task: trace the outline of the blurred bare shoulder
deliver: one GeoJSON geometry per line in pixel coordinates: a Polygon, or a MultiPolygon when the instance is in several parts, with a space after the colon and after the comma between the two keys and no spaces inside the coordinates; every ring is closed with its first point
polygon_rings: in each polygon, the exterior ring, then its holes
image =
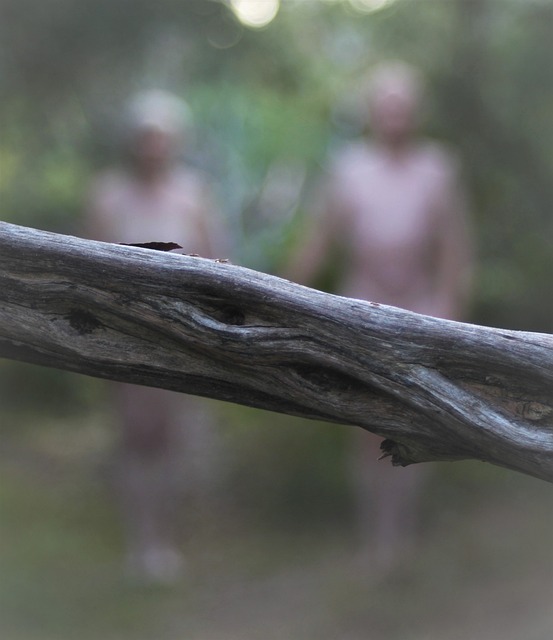
{"type": "Polygon", "coordinates": [[[212,197],[213,187],[212,181],[207,173],[197,168],[186,165],[179,165],[173,169],[171,176],[172,183],[182,190],[186,190],[191,196],[197,196],[199,199],[212,197]]]}
{"type": "Polygon", "coordinates": [[[460,159],[454,149],[447,144],[429,139],[425,139],[419,144],[418,148],[419,158],[428,168],[438,172],[446,174],[452,177],[456,176],[460,170],[460,159]]]}
{"type": "Polygon", "coordinates": [[[90,182],[87,196],[88,208],[93,210],[104,209],[114,198],[118,198],[124,192],[128,190],[131,180],[130,176],[124,169],[118,168],[111,168],[101,172],[94,176],[90,182]]]}
{"type": "Polygon", "coordinates": [[[372,148],[371,144],[361,140],[346,143],[331,155],[329,162],[329,172],[333,174],[346,174],[360,166],[370,162],[374,154],[372,148]]]}
{"type": "Polygon", "coordinates": [[[101,193],[106,191],[110,191],[114,189],[120,188],[129,182],[129,177],[127,172],[123,169],[118,167],[105,169],[92,178],[89,189],[93,193],[101,193]]]}

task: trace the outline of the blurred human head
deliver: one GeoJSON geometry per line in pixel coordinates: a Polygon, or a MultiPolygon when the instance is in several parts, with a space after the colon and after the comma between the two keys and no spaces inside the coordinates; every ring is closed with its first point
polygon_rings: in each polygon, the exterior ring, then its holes
{"type": "Polygon", "coordinates": [[[395,61],[382,63],[375,68],[370,75],[368,83],[368,100],[370,124],[373,134],[387,144],[400,144],[410,139],[416,128],[422,91],[422,82],[419,72],[413,67],[404,62],[395,61]]]}
{"type": "Polygon", "coordinates": [[[125,114],[125,125],[128,147],[133,162],[137,168],[143,172],[154,173],[164,168],[171,163],[183,141],[186,131],[190,125],[190,110],[184,101],[169,93],[155,90],[138,93],[129,101],[125,114]]]}

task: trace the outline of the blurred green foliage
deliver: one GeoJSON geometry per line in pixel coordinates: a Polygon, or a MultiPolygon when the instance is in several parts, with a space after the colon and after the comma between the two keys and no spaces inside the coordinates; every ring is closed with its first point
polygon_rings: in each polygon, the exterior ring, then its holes
{"type": "MultiPolygon", "coordinates": [[[[0,10],[0,218],[11,222],[78,235],[88,181],[97,169],[117,159],[118,114],[127,96],[139,88],[158,87],[174,91],[187,99],[195,116],[196,134],[185,151],[188,159],[210,173],[234,239],[233,261],[266,271],[278,271],[292,244],[301,241],[301,215],[330,150],[363,130],[354,102],[360,78],[373,63],[391,57],[404,58],[421,67],[427,76],[429,95],[424,122],[425,131],[452,146],[461,160],[472,208],[478,261],[472,320],[478,323],[537,331],[551,331],[553,323],[551,287],[553,214],[553,3],[546,0],[397,0],[378,12],[358,12],[348,0],[283,0],[278,17],[266,29],[251,30],[238,23],[225,3],[212,0],[81,0],[3,0],[0,10]]],[[[236,483],[253,459],[257,485],[270,501],[296,517],[308,503],[315,514],[317,495],[334,495],[336,511],[347,492],[344,467],[345,430],[306,426],[290,431],[280,420],[238,409],[228,412],[228,423],[243,422],[248,435],[234,470],[236,483]],[[250,422],[274,421],[268,430],[247,429],[250,422]]],[[[4,410],[31,409],[45,413],[56,401],[78,412],[93,409],[100,395],[80,377],[3,362],[0,367],[0,398],[4,410]]],[[[237,442],[244,440],[239,427],[231,429],[237,442]]]]}

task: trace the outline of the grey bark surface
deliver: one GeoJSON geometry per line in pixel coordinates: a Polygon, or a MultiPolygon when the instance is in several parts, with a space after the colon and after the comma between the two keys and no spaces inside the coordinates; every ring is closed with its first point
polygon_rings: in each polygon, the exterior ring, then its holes
{"type": "Polygon", "coordinates": [[[315,419],[360,426],[384,438],[383,451],[397,465],[436,460],[479,459],[553,482],[553,336],[483,327],[427,317],[380,304],[328,295],[278,278],[222,262],[195,257],[86,240],[0,223],[0,356],[104,378],[164,388],[315,419]]]}

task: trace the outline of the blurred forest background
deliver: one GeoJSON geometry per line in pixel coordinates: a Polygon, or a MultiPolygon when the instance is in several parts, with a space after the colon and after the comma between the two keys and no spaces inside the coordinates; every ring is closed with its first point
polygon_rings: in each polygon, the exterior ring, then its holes
{"type": "MultiPolygon", "coordinates": [[[[302,218],[311,187],[332,148],[363,131],[356,98],[360,80],[373,63],[390,58],[403,58],[421,67],[429,83],[422,130],[452,147],[462,160],[477,242],[477,269],[471,322],[547,333],[553,331],[553,0],[1,0],[0,5],[0,219],[18,224],[79,235],[88,183],[96,171],[117,158],[118,117],[127,96],[142,88],[170,89],[187,100],[194,116],[195,134],[185,151],[187,159],[209,173],[233,236],[235,263],[276,274],[294,242],[301,242],[302,218]]],[[[546,484],[479,464],[435,465],[423,503],[425,528],[416,557],[378,586],[356,568],[347,457],[350,430],[217,403],[224,450],[224,483],[210,500],[187,498],[183,506],[183,549],[190,558],[190,579],[173,590],[131,590],[121,579],[121,541],[105,472],[115,437],[103,382],[2,360],[0,374],[0,636],[6,640],[159,638],[168,639],[438,639],[469,638],[547,640],[553,636],[553,498],[546,484]]]]}

